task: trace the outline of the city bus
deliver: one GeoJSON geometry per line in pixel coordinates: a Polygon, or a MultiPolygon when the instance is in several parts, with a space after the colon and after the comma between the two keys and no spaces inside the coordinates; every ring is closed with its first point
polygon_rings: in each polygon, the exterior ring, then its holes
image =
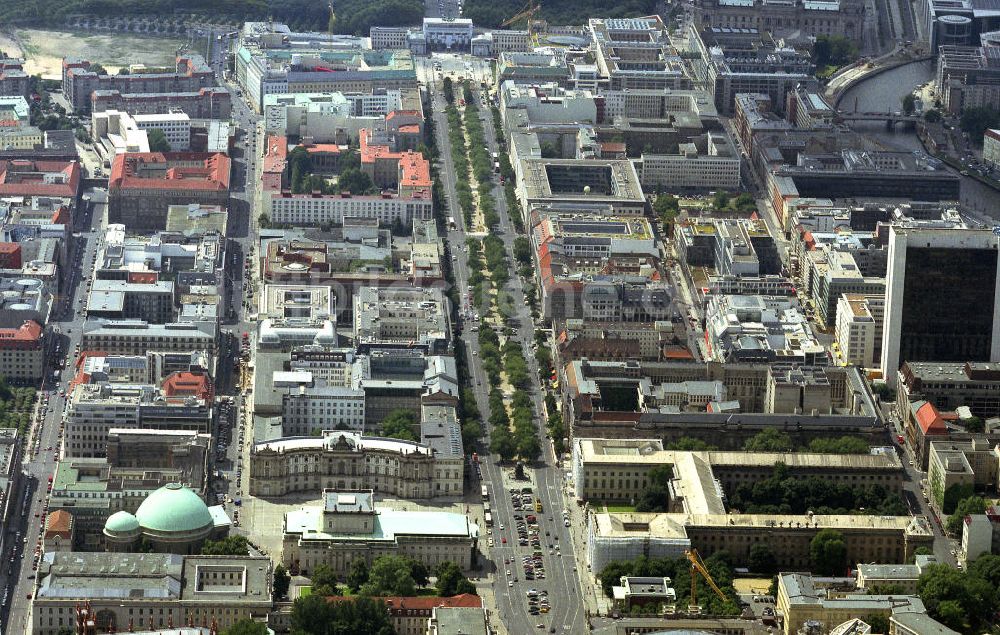
{"type": "Polygon", "coordinates": [[[489,494],[488,489],[486,485],[481,486],[481,492],[482,500],[484,501],[488,501],[489,499],[489,494]]]}

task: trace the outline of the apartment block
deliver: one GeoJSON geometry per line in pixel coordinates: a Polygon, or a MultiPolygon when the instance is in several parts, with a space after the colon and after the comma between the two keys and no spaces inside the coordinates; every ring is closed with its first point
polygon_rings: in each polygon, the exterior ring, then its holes
{"type": "Polygon", "coordinates": [[[119,90],[95,90],[91,95],[91,112],[118,111],[133,115],[154,114],[168,112],[182,112],[192,119],[228,120],[232,112],[231,95],[227,89],[220,87],[205,87],[192,92],[138,93],[123,92],[119,90]]]}
{"type": "Polygon", "coordinates": [[[29,97],[29,75],[23,70],[24,60],[17,58],[9,58],[0,52],[0,96],[16,96],[29,97]]]}
{"type": "Polygon", "coordinates": [[[898,372],[898,399],[901,404],[911,403],[921,400],[928,401],[947,411],[952,411],[961,406],[969,407],[973,414],[984,419],[1000,416],[1000,365],[995,363],[975,362],[909,362],[903,363],[898,372]]]}
{"type": "MultiPolygon", "coordinates": [[[[793,635],[810,622],[814,622],[830,627],[862,615],[871,615],[894,619],[906,615],[926,615],[926,609],[920,598],[914,595],[870,595],[862,593],[841,592],[825,587],[821,581],[809,574],[783,573],[778,576],[778,588],[776,610],[784,616],[784,635],[793,635]]],[[[937,630],[927,630],[920,633],[937,633],[937,630]]]]}
{"type": "Polygon", "coordinates": [[[884,296],[846,293],[840,296],[838,302],[835,334],[841,357],[844,362],[867,368],[877,368],[881,358],[881,345],[885,300],[884,296]]]}
{"type": "Polygon", "coordinates": [[[70,397],[67,411],[65,441],[63,450],[66,457],[100,457],[106,455],[110,429],[117,428],[184,430],[207,434],[212,428],[212,403],[192,396],[168,397],[159,389],[154,386],[139,384],[81,384],[74,388],[70,397]]]}
{"type": "Polygon", "coordinates": [[[725,134],[710,132],[679,145],[677,154],[642,154],[641,161],[640,181],[644,189],[648,191],[662,188],[667,190],[684,189],[697,189],[701,190],[716,189],[734,190],[739,188],[741,159],[725,134]]]}
{"type": "Polygon", "coordinates": [[[195,203],[228,209],[229,198],[230,158],[220,153],[169,152],[165,153],[123,153],[115,156],[111,171],[108,193],[108,223],[124,224],[128,230],[144,232],[164,229],[170,205],[195,203]]]}
{"type": "Polygon", "coordinates": [[[152,324],[164,324],[172,321],[174,314],[175,289],[173,281],[159,280],[140,280],[141,276],[136,275],[126,280],[97,279],[93,281],[87,301],[87,315],[92,318],[100,318],[113,320],[130,319],[142,320],[152,324]]]}
{"type": "Polygon", "coordinates": [[[690,80],[685,73],[682,59],[671,46],[666,26],[658,15],[636,18],[590,18],[588,30],[592,38],[600,84],[609,90],[638,89],[690,89],[690,80]]]}
{"type": "Polygon", "coordinates": [[[88,320],[82,328],[81,350],[101,351],[111,354],[141,355],[150,350],[180,352],[187,352],[201,350],[208,351],[210,355],[214,355],[217,348],[218,328],[214,322],[186,322],[157,325],[140,320],[116,320],[112,321],[88,320]]]}
{"type": "Polygon", "coordinates": [[[315,226],[330,223],[343,225],[345,218],[354,217],[373,219],[386,226],[398,221],[408,226],[415,221],[431,220],[433,216],[433,206],[429,176],[429,164],[418,155],[407,152],[392,161],[396,170],[394,189],[371,195],[343,192],[339,194],[325,195],[314,193],[293,194],[286,186],[282,178],[287,162],[287,140],[283,137],[268,136],[264,162],[261,195],[265,212],[273,222],[299,226],[315,226]]]}
{"type": "Polygon", "coordinates": [[[175,69],[169,72],[129,73],[113,75],[101,75],[90,69],[92,64],[86,60],[67,58],[62,61],[62,86],[64,94],[75,111],[82,113],[90,111],[92,95],[95,91],[108,90],[116,90],[122,93],[135,94],[190,93],[215,86],[216,82],[214,72],[204,59],[195,54],[177,56],[175,69]]]}
{"type": "Polygon", "coordinates": [[[708,83],[713,93],[718,113],[728,115],[734,113],[736,96],[741,93],[768,95],[775,109],[784,109],[786,95],[800,85],[815,85],[809,54],[783,45],[764,30],[748,29],[733,29],[711,26],[705,27],[698,31],[696,26],[691,26],[692,51],[701,57],[702,64],[696,67],[698,78],[708,83]]]}
{"type": "Polygon", "coordinates": [[[43,327],[35,320],[25,320],[21,325],[14,327],[0,327],[0,366],[3,370],[3,375],[6,381],[16,384],[40,384],[44,376],[46,365],[46,341],[43,327]]]}
{"type": "Polygon", "coordinates": [[[354,334],[355,344],[359,352],[381,348],[418,348],[430,355],[447,353],[452,347],[449,319],[449,301],[440,289],[424,288],[382,288],[370,287],[361,290],[354,296],[354,334]]]}

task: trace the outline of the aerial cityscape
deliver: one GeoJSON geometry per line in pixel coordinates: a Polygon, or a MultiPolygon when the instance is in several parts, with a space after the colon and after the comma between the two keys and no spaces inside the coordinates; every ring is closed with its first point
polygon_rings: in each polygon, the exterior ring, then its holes
{"type": "Polygon", "coordinates": [[[1000,635],[1000,4],[993,0],[24,0],[0,6],[0,633],[22,635],[530,635],[1000,635]]]}

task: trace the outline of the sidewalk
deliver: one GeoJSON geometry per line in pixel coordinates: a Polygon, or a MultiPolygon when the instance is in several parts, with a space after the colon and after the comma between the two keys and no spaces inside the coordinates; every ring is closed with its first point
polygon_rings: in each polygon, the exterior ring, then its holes
{"type": "MultiPolygon", "coordinates": [[[[589,541],[584,508],[579,506],[574,496],[570,494],[569,484],[564,477],[561,489],[564,500],[564,508],[569,511],[570,523],[569,527],[577,569],[576,573],[580,584],[581,598],[586,615],[585,621],[589,624],[591,617],[609,613],[610,607],[608,599],[604,597],[594,573],[588,569],[588,556],[586,550],[589,541]]],[[[564,476],[568,473],[563,471],[564,476]]]]}

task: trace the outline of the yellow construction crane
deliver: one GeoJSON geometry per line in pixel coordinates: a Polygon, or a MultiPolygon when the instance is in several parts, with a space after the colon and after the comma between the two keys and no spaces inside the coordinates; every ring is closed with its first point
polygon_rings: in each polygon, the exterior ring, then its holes
{"type": "Polygon", "coordinates": [[[524,19],[526,20],[526,27],[529,33],[529,39],[532,34],[532,17],[541,10],[541,3],[535,3],[531,0],[529,0],[525,7],[513,16],[500,24],[500,27],[508,27],[524,19]]]}
{"type": "Polygon", "coordinates": [[[685,551],[685,556],[690,563],[690,568],[691,588],[689,610],[690,613],[700,613],[701,606],[697,604],[696,572],[704,578],[712,590],[724,601],[730,600],[725,593],[719,588],[704,564],[697,550],[693,549],[685,551]]]}

